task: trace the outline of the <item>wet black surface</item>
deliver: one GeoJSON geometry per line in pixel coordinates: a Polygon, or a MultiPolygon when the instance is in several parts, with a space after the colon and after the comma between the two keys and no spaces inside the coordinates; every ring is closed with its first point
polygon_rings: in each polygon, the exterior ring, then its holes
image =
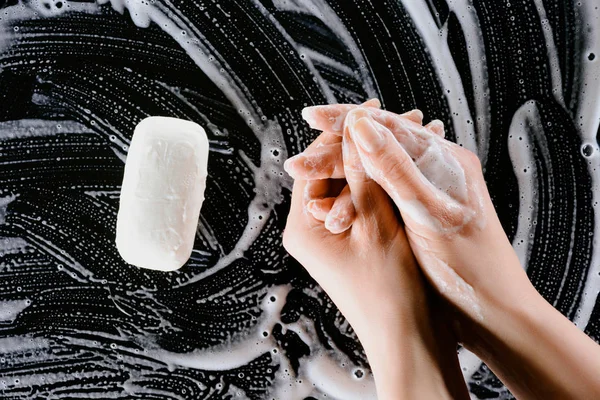
{"type": "MultiPolygon", "coordinates": [[[[0,397],[7,399],[52,398],[109,398],[182,399],[271,398],[282,356],[291,366],[290,379],[302,379],[302,364],[311,362],[311,347],[298,334],[277,324],[268,334],[277,343],[278,355],[267,352],[234,369],[217,370],[171,365],[155,354],[156,348],[184,354],[233,340],[256,329],[264,314],[260,305],[271,286],[292,284],[280,321],[286,325],[305,317],[315,322],[316,343],[363,369],[367,364],[354,333],[306,273],[282,250],[281,235],[288,209],[289,182],[282,170],[283,159],[304,149],[317,133],[308,129],[299,114],[304,106],[331,102],[358,103],[375,96],[381,99],[385,108],[397,112],[420,107],[427,121],[436,118],[444,121],[448,138],[478,148],[496,209],[511,240],[518,234],[519,214],[531,227],[524,237],[530,278],[545,298],[597,340],[600,336],[600,307],[588,274],[597,273],[592,258],[595,238],[593,173],[598,164],[596,141],[588,142],[590,126],[581,119],[599,94],[585,79],[586,71],[598,77],[598,60],[589,48],[599,20],[585,1],[478,1],[471,7],[431,0],[406,9],[399,1],[158,1],[119,13],[119,5],[44,0],[19,3],[0,1],[0,298],[6,318],[0,322],[0,397]],[[119,257],[114,242],[118,197],[127,147],[135,125],[147,115],[165,115],[196,121],[206,128],[211,144],[208,186],[193,258],[183,269],[172,273],[151,272],[128,266],[119,257]],[[516,173],[524,166],[510,158],[509,143],[520,133],[532,146],[526,150],[533,158],[528,188],[520,187],[516,173]],[[226,255],[239,253],[243,240],[252,244],[227,266],[215,272],[214,265],[226,255]],[[518,131],[510,131],[516,114],[528,106],[533,112],[518,131]],[[519,209],[524,197],[532,199],[532,210],[519,209]],[[421,26],[432,28],[434,41],[428,41],[421,26]],[[141,28],[145,14],[157,21],[141,28]]],[[[483,365],[468,381],[477,398],[512,398],[500,382],[483,365]]],[[[312,397],[325,398],[319,390],[312,397]]]]}

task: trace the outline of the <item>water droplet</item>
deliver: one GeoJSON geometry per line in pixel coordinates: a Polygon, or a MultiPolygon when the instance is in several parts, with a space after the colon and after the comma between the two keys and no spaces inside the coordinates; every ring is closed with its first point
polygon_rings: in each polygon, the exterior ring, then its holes
{"type": "Polygon", "coordinates": [[[581,148],[581,152],[584,157],[589,157],[593,155],[594,149],[592,145],[590,144],[584,144],[581,148]]]}

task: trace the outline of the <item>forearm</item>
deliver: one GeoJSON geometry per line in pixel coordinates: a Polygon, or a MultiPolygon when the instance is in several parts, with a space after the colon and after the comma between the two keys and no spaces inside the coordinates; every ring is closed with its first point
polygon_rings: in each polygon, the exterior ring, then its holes
{"type": "Polygon", "coordinates": [[[600,347],[542,298],[528,281],[515,283],[516,290],[506,290],[491,297],[485,302],[486,318],[479,326],[472,327],[474,334],[465,345],[475,352],[493,370],[518,399],[583,399],[600,398],[600,347]]]}
{"type": "Polygon", "coordinates": [[[379,400],[424,399],[469,399],[468,394],[456,355],[456,341],[450,331],[438,321],[433,321],[427,316],[420,321],[416,321],[412,324],[401,323],[391,328],[398,321],[391,321],[384,326],[375,326],[371,333],[362,333],[365,338],[362,342],[374,373],[379,400]]]}

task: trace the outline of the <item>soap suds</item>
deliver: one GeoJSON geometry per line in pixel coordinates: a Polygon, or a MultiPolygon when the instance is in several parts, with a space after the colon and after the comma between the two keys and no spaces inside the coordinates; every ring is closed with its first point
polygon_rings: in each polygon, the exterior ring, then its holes
{"type": "MultiPolygon", "coordinates": [[[[365,152],[359,151],[361,160],[367,174],[381,184],[386,189],[405,217],[409,217],[417,224],[423,225],[429,229],[449,235],[458,232],[475,219],[476,225],[481,229],[485,224],[485,220],[482,210],[482,201],[477,187],[472,183],[467,181],[463,165],[455,158],[452,147],[444,142],[442,138],[427,130],[414,124],[410,124],[401,117],[394,117],[394,119],[387,118],[384,122],[394,130],[393,134],[388,128],[375,121],[378,127],[386,131],[390,141],[395,136],[402,149],[414,160],[414,164],[422,174],[411,178],[422,181],[418,184],[424,186],[423,190],[430,191],[429,195],[423,196],[416,193],[411,195],[399,192],[396,185],[382,171],[375,167],[371,158],[365,152]],[[445,210],[439,218],[431,214],[431,204],[422,204],[428,199],[442,205],[445,210]],[[460,221],[456,219],[456,215],[463,215],[460,221]]],[[[349,115],[345,123],[352,123],[349,119],[354,118],[349,115]]]]}
{"type": "Polygon", "coordinates": [[[0,301],[0,321],[8,322],[12,322],[19,314],[31,304],[31,300],[16,300],[12,301],[0,301]]]}
{"type": "Polygon", "coordinates": [[[418,251],[419,259],[423,260],[420,264],[426,274],[443,296],[448,298],[462,310],[469,310],[468,313],[480,322],[484,321],[481,305],[476,295],[474,288],[458,275],[455,270],[443,261],[432,255],[426,255],[426,251],[418,251]]]}

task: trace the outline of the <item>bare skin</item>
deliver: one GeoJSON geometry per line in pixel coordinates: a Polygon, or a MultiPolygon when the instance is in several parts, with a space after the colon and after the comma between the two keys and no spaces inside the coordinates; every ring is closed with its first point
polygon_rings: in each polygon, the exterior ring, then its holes
{"type": "Polygon", "coordinates": [[[430,299],[425,293],[424,280],[409,245],[404,229],[396,217],[391,201],[382,188],[365,174],[355,145],[347,135],[341,144],[344,149],[343,162],[347,185],[341,192],[339,183],[329,179],[314,181],[295,180],[292,198],[292,204],[283,239],[285,248],[299,261],[325,290],[354,328],[364,347],[374,374],[379,400],[415,399],[469,399],[457,360],[455,339],[449,329],[438,319],[432,317],[430,299]],[[340,234],[331,234],[323,220],[316,219],[308,209],[312,198],[327,198],[332,196],[351,205],[353,225],[340,234]]]}
{"type": "MultiPolygon", "coordinates": [[[[311,107],[304,110],[303,115],[312,128],[323,130],[324,140],[332,141],[346,129],[357,144],[357,153],[367,172],[386,192],[398,208],[405,223],[407,238],[424,274],[441,295],[459,311],[455,325],[457,335],[465,346],[476,353],[505,383],[519,399],[587,399],[600,398],[600,347],[545,301],[532,286],[501,226],[489,196],[477,157],[466,149],[443,139],[443,125],[438,121],[422,127],[418,112],[400,115],[373,108],[342,105],[311,107]],[[343,127],[338,129],[339,122],[340,117],[344,119],[343,127]]],[[[311,212],[335,233],[349,229],[356,223],[351,204],[344,197],[353,197],[351,189],[336,198],[307,194],[311,212]],[[336,223],[339,215],[347,217],[336,223]]],[[[327,161],[322,164],[323,168],[311,168],[318,155],[309,148],[303,157],[286,162],[286,168],[295,179],[343,178],[339,155],[321,154],[327,161]]]]}

